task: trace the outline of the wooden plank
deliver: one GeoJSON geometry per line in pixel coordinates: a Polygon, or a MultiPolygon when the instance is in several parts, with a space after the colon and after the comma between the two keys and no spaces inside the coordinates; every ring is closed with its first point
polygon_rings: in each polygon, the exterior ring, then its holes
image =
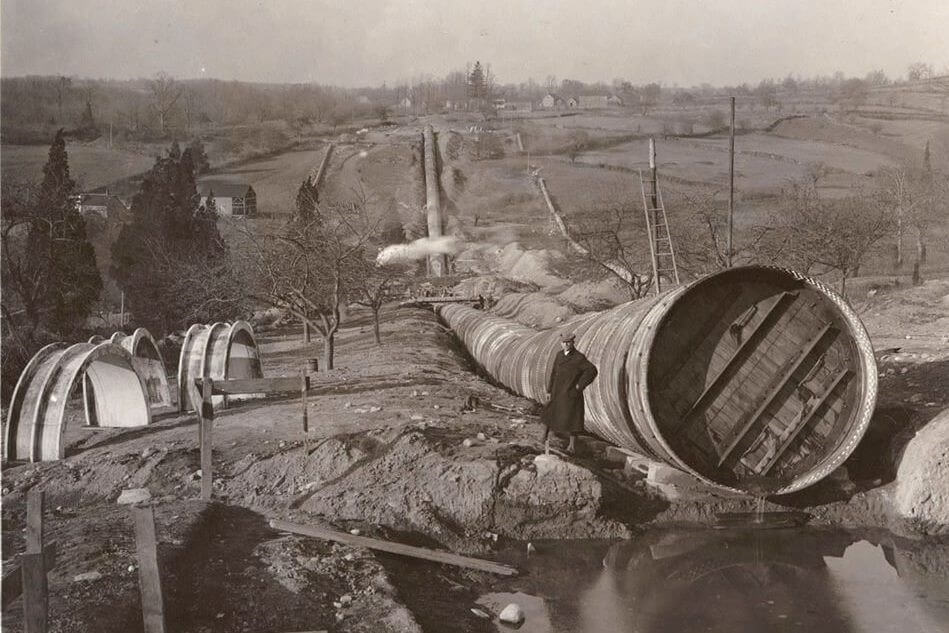
{"type": "Polygon", "coordinates": [[[667,384],[676,379],[677,375],[693,356],[692,352],[700,346],[701,341],[705,340],[710,332],[741,294],[741,287],[734,284],[713,309],[703,314],[701,322],[697,328],[689,336],[686,342],[682,347],[684,351],[659,379],[658,384],[667,384]]]}
{"type": "MultiPolygon", "coordinates": [[[[264,393],[290,393],[297,392],[300,387],[300,381],[298,376],[278,377],[253,379],[213,380],[213,396],[264,393]]],[[[202,387],[203,379],[196,379],[195,384],[199,391],[202,387]]]]}
{"type": "MultiPolygon", "coordinates": [[[[23,589],[23,574],[19,560],[5,568],[0,586],[2,589],[2,604],[0,607],[4,610],[15,600],[22,595],[23,589]]],[[[57,548],[55,542],[51,542],[43,547],[44,565],[46,570],[52,569],[55,565],[57,548]]]]}
{"type": "Polygon", "coordinates": [[[687,427],[693,416],[700,412],[713,397],[719,394],[719,390],[725,383],[724,378],[732,373],[744,360],[757,343],[761,336],[770,331],[766,326],[773,325],[779,306],[785,303],[789,298],[793,299],[797,295],[784,291],[770,306],[762,318],[730,357],[686,413],[682,421],[673,431],[674,435],[687,427]]]}
{"type": "Polygon", "coordinates": [[[142,608],[145,633],[165,633],[165,620],[163,600],[157,553],[157,543],[153,510],[149,507],[133,507],[132,512],[134,521],[142,608]]]}
{"type": "Polygon", "coordinates": [[[44,505],[44,491],[34,487],[29,490],[27,494],[27,510],[26,521],[27,525],[26,542],[26,553],[35,554],[43,552],[43,527],[44,505]]]}
{"type": "Polygon", "coordinates": [[[773,456],[769,459],[761,470],[760,475],[766,475],[779,459],[787,450],[801,432],[810,422],[816,414],[819,409],[821,409],[831,394],[848,374],[852,371],[848,368],[839,372],[835,377],[828,388],[821,394],[812,409],[798,422],[793,430],[786,438],[778,448],[773,456]]]}
{"type": "Polygon", "coordinates": [[[213,391],[213,381],[209,379],[202,383],[201,388],[202,400],[199,409],[199,438],[201,473],[201,496],[203,500],[209,501],[212,495],[213,475],[212,453],[213,447],[212,435],[213,427],[213,406],[211,398],[213,391]]]}
{"type": "Polygon", "coordinates": [[[28,553],[20,556],[22,575],[24,619],[24,633],[45,633],[47,629],[48,603],[45,557],[43,553],[28,553]]]}
{"type": "Polygon", "coordinates": [[[347,533],[323,528],[302,525],[280,520],[271,520],[269,525],[275,529],[356,546],[452,565],[508,576],[515,575],[519,572],[513,567],[488,561],[463,556],[447,552],[443,552],[366,537],[352,535],[347,533]]]}
{"type": "Polygon", "coordinates": [[[741,427],[738,433],[735,433],[719,459],[718,465],[720,468],[731,453],[760,418],[788,382],[804,361],[829,332],[833,329],[831,324],[826,324],[804,349],[790,367],[783,371],[777,383],[769,392],[755,411],[741,427]]]}

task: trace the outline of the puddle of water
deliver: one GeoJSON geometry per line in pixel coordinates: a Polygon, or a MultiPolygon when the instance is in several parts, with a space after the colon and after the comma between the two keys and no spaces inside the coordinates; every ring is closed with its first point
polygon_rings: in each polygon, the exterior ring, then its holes
{"type": "MultiPolygon", "coordinates": [[[[725,632],[792,631],[851,633],[919,632],[938,633],[949,631],[949,546],[906,541],[888,536],[871,541],[845,531],[795,528],[767,530],[665,530],[648,532],[632,540],[619,543],[539,544],[540,554],[528,558],[523,555],[512,556],[524,574],[510,583],[511,592],[484,595],[478,602],[495,615],[509,602],[517,602],[525,610],[526,622],[517,630],[532,633],[597,633],[717,631],[725,632]]],[[[511,627],[497,623],[498,630],[510,633],[511,627]]]]}

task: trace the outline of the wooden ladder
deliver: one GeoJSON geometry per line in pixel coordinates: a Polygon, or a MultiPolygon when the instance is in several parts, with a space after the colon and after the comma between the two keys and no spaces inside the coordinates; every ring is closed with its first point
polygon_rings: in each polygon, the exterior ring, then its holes
{"type": "Polygon", "coordinates": [[[657,294],[661,291],[663,278],[676,285],[680,284],[675,254],[666,213],[663,205],[661,190],[658,183],[658,175],[644,174],[641,169],[639,173],[642,199],[646,222],[655,286],[657,294]],[[647,194],[647,183],[651,191],[647,194]]]}

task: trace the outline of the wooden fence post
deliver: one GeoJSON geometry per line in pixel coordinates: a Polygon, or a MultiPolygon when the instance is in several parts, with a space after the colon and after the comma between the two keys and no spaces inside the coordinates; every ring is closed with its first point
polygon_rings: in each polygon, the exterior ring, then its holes
{"type": "Polygon", "coordinates": [[[29,633],[45,633],[47,629],[47,615],[48,611],[46,566],[43,553],[27,553],[20,556],[22,577],[24,616],[24,632],[29,633]]]}
{"type": "Polygon", "coordinates": [[[209,501],[212,495],[213,476],[212,461],[212,432],[214,415],[212,398],[213,380],[206,377],[201,380],[201,402],[198,408],[199,415],[199,438],[201,473],[201,499],[209,501]]]}
{"type": "Polygon", "coordinates": [[[34,487],[27,492],[26,535],[26,552],[21,557],[21,567],[24,610],[24,630],[28,633],[44,633],[47,629],[48,607],[48,590],[45,560],[43,550],[44,491],[34,487]]]}
{"type": "Polygon", "coordinates": [[[301,374],[301,392],[302,414],[303,430],[306,438],[308,434],[308,422],[307,399],[307,394],[309,382],[305,367],[301,374]]]}
{"type": "Polygon", "coordinates": [[[133,507],[132,511],[135,529],[137,556],[139,567],[139,576],[142,608],[145,633],[165,633],[165,621],[163,600],[157,554],[157,543],[153,509],[149,507],[133,507]]]}
{"type": "Polygon", "coordinates": [[[33,554],[43,552],[43,527],[44,505],[44,492],[34,487],[29,490],[27,494],[27,518],[26,553],[33,554]]]}

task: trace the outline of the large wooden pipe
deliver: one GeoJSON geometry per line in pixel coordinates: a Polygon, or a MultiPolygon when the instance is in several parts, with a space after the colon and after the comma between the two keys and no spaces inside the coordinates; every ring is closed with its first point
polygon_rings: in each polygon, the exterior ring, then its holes
{"type": "Polygon", "coordinates": [[[438,312],[489,375],[518,394],[542,403],[547,401],[546,382],[559,347],[558,334],[565,329],[576,333],[576,345],[597,367],[600,375],[584,393],[587,429],[613,443],[686,472],[711,485],[752,494],[790,493],[815,483],[839,466],[853,451],[868,426],[876,400],[877,372],[871,345],[863,325],[844,299],[820,282],[788,270],[766,267],[745,267],[723,271],[654,296],[623,304],[607,311],[582,315],[554,330],[538,331],[460,304],[441,305],[438,312]]]}

